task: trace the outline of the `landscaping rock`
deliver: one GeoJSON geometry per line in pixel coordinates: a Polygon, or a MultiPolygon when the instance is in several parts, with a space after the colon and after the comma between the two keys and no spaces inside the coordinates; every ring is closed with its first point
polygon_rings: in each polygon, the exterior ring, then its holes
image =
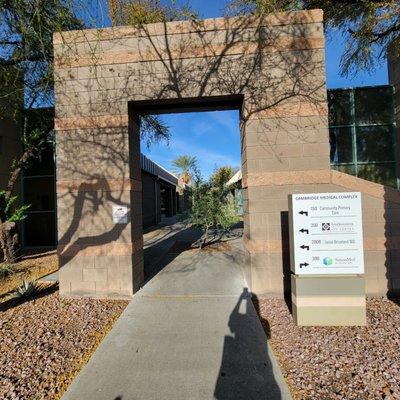
{"type": "Polygon", "coordinates": [[[367,315],[368,325],[364,327],[297,327],[284,300],[272,299],[259,300],[259,314],[267,335],[269,330],[271,344],[283,370],[294,399],[322,399],[326,400],[347,399],[385,399],[389,400],[400,399],[400,302],[383,299],[372,299],[367,301],[367,315]]]}
{"type": "Polygon", "coordinates": [[[57,399],[85,363],[126,306],[127,301],[119,301],[84,299],[65,300],[60,298],[58,292],[54,292],[44,296],[7,309],[4,304],[0,304],[5,310],[0,312],[0,398],[5,400],[28,399],[57,399]]]}

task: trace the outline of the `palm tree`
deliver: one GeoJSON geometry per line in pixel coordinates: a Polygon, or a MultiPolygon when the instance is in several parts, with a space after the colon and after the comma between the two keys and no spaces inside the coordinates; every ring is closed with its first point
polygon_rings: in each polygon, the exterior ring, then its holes
{"type": "Polygon", "coordinates": [[[184,183],[187,184],[191,181],[193,172],[197,170],[197,159],[195,156],[183,155],[178,157],[174,160],[172,162],[173,169],[179,176],[184,183]]]}

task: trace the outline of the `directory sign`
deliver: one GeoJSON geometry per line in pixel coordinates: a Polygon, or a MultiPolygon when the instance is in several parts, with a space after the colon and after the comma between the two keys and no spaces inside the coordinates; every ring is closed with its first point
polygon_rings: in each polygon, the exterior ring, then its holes
{"type": "Polygon", "coordinates": [[[297,275],[360,274],[364,273],[363,235],[362,218],[361,193],[355,192],[348,193],[347,192],[331,193],[295,194],[289,196],[289,218],[291,257],[291,271],[297,275]]]}

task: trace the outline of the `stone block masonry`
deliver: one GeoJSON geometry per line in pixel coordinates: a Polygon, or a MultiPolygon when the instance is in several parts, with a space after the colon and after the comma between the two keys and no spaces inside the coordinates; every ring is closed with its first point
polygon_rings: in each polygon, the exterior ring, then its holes
{"type": "Polygon", "coordinates": [[[390,261],[399,259],[396,231],[399,227],[388,219],[397,212],[397,196],[383,188],[330,171],[324,53],[323,15],[320,10],[272,14],[264,18],[227,18],[153,24],[137,27],[125,27],[63,32],[54,36],[57,150],[57,193],[61,296],[131,297],[143,282],[140,162],[140,119],[146,104],[154,110],[167,104],[170,110],[179,111],[189,104],[221,109],[226,105],[237,108],[240,112],[243,181],[245,190],[244,240],[247,250],[245,273],[250,289],[259,295],[281,296],[291,287],[288,280],[287,197],[288,193],[337,191],[338,187],[367,192],[365,215],[367,257],[367,293],[381,294],[389,288],[398,289],[399,276],[390,261]],[[112,218],[113,205],[129,207],[129,218],[127,224],[114,224],[112,218]]]}

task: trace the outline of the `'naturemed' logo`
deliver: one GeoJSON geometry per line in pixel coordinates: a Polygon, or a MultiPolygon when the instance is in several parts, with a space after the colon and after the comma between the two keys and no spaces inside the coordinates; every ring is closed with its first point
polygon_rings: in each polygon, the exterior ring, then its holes
{"type": "Polygon", "coordinates": [[[323,260],[323,264],[327,266],[329,266],[333,264],[333,261],[331,257],[325,257],[323,260]]]}

